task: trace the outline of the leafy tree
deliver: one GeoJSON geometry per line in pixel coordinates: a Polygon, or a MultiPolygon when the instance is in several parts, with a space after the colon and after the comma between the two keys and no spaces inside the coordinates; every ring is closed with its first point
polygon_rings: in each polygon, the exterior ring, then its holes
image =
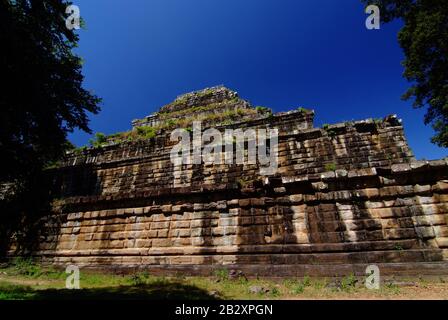
{"type": "Polygon", "coordinates": [[[427,112],[425,116],[425,124],[431,124],[436,133],[432,139],[432,142],[442,147],[448,147],[448,4],[446,0],[361,0],[367,5],[376,4],[380,9],[382,22],[389,22],[395,19],[403,19],[404,25],[398,35],[399,43],[404,51],[405,57],[403,64],[405,68],[404,77],[413,84],[403,96],[404,100],[413,99],[414,107],[419,108],[427,106],[427,112]]]}
{"type": "Polygon", "coordinates": [[[70,4],[62,0],[0,0],[0,134],[0,158],[2,162],[0,169],[0,257],[9,247],[11,239],[16,238],[21,252],[27,252],[27,248],[34,245],[40,213],[49,212],[49,201],[52,196],[49,188],[51,182],[43,168],[51,166],[71,147],[67,139],[67,134],[77,128],[90,133],[88,125],[88,113],[98,113],[100,99],[82,87],[81,59],[72,52],[78,41],[78,35],[65,27],[66,7],[70,4]]]}
{"type": "Polygon", "coordinates": [[[1,85],[0,104],[0,156],[3,164],[0,169],[0,182],[9,181],[21,182],[25,181],[37,173],[46,165],[60,158],[68,147],[67,134],[77,128],[89,133],[88,120],[88,113],[98,113],[100,99],[82,87],[83,78],[81,58],[72,52],[77,45],[79,36],[65,26],[65,9],[70,4],[62,0],[0,0],[0,42],[2,46],[0,53],[0,81],[1,85]]]}

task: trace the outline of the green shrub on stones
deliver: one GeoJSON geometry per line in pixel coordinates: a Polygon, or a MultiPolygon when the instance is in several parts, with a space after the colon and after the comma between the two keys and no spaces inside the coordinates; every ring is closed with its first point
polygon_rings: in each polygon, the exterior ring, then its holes
{"type": "Polygon", "coordinates": [[[336,164],[334,163],[329,163],[325,165],[325,171],[335,171],[336,169],[336,164]]]}
{"type": "Polygon", "coordinates": [[[144,127],[137,127],[137,133],[140,139],[147,140],[154,138],[156,135],[156,131],[154,127],[146,126],[142,126],[144,127]]]}
{"type": "Polygon", "coordinates": [[[99,132],[95,134],[95,138],[94,139],[90,139],[89,142],[92,147],[98,148],[104,146],[107,142],[107,136],[103,133],[99,132]]]}

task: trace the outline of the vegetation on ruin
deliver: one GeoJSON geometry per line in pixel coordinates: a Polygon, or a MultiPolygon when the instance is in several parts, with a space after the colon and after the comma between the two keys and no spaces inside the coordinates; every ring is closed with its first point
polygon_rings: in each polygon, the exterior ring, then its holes
{"type": "Polygon", "coordinates": [[[404,279],[383,278],[380,290],[369,290],[364,286],[365,279],[349,274],[344,277],[334,278],[312,278],[307,276],[300,278],[272,279],[257,277],[248,279],[242,274],[233,277],[227,269],[217,269],[211,277],[186,277],[180,274],[168,277],[151,275],[147,272],[140,272],[128,274],[114,274],[102,272],[85,271],[81,269],[80,278],[80,290],[70,290],[65,288],[67,274],[62,270],[41,266],[28,259],[17,258],[10,263],[0,268],[0,300],[78,299],[186,299],[190,300],[205,299],[253,299],[257,300],[274,299],[393,299],[408,298],[412,299],[431,298],[444,299],[448,298],[448,284],[445,278],[441,277],[437,279],[404,279]]]}
{"type": "Polygon", "coordinates": [[[445,1],[419,0],[361,0],[367,5],[378,5],[381,13],[381,22],[389,22],[400,18],[404,23],[398,34],[399,43],[404,52],[405,58],[402,64],[404,68],[404,76],[412,85],[402,97],[405,100],[413,100],[414,108],[428,108],[424,120],[426,125],[430,124],[436,132],[431,141],[441,147],[448,147],[448,61],[447,57],[448,51],[448,34],[446,30],[448,23],[448,6],[445,1]]]}
{"type": "Polygon", "coordinates": [[[335,163],[329,163],[325,164],[324,169],[325,167],[325,171],[335,171],[337,167],[335,163]]]}
{"type": "Polygon", "coordinates": [[[243,189],[249,186],[254,182],[246,179],[241,178],[237,180],[237,183],[239,187],[243,189]]]}
{"type": "Polygon", "coordinates": [[[160,112],[158,113],[159,119],[163,120],[165,119],[172,118],[176,118],[190,115],[192,114],[205,112],[223,108],[224,107],[228,107],[234,105],[239,102],[242,102],[239,100],[237,101],[227,101],[216,103],[214,103],[202,106],[195,106],[185,109],[177,111],[169,112],[160,112]]]}
{"type": "MultiPolygon", "coordinates": [[[[89,143],[91,147],[95,148],[99,148],[107,146],[107,145],[116,144],[127,142],[144,141],[149,140],[155,137],[158,131],[158,127],[142,126],[129,131],[116,133],[111,135],[106,135],[102,133],[96,133],[94,139],[90,139],[89,143]]],[[[87,150],[85,146],[77,149],[79,151],[87,150]]]]}
{"type": "MultiPolygon", "coordinates": [[[[96,133],[94,138],[89,141],[90,146],[94,148],[101,148],[110,145],[119,144],[125,142],[134,142],[152,140],[158,133],[177,128],[182,128],[190,132],[192,131],[192,123],[195,121],[199,121],[205,123],[213,122],[217,125],[229,125],[241,120],[241,117],[257,113],[256,109],[237,108],[224,111],[225,112],[216,113],[193,115],[198,112],[192,112],[193,116],[188,117],[168,118],[161,124],[156,126],[140,126],[128,131],[116,133],[111,135],[106,135],[102,133],[96,133]]],[[[86,145],[73,150],[74,154],[81,154],[88,149],[86,145]]]]}
{"type": "Polygon", "coordinates": [[[337,133],[335,129],[331,128],[329,124],[323,124],[322,129],[327,133],[328,137],[330,137],[332,139],[336,137],[337,133]]]}
{"type": "MultiPolygon", "coordinates": [[[[202,99],[213,96],[217,89],[223,88],[221,87],[216,87],[214,88],[208,88],[204,90],[185,94],[181,96],[180,96],[172,103],[169,105],[176,106],[181,106],[187,103],[190,99],[194,98],[195,99],[202,99]]],[[[239,100],[239,99],[236,95],[233,99],[237,101],[239,100]]]]}
{"type": "Polygon", "coordinates": [[[350,127],[354,125],[354,121],[352,120],[350,121],[344,121],[344,125],[348,127],[350,127]]]}
{"type": "Polygon", "coordinates": [[[309,111],[309,110],[303,107],[299,107],[298,106],[297,111],[303,114],[309,111]]]}
{"type": "Polygon", "coordinates": [[[383,123],[384,122],[382,118],[375,118],[374,117],[373,122],[377,128],[380,128],[383,123]]]}
{"type": "Polygon", "coordinates": [[[256,106],[255,108],[257,112],[262,113],[272,113],[272,110],[270,108],[263,106],[256,106]]]}
{"type": "Polygon", "coordinates": [[[90,139],[89,142],[92,147],[100,147],[107,143],[107,138],[105,134],[100,132],[95,134],[95,138],[94,139],[90,139]]]}

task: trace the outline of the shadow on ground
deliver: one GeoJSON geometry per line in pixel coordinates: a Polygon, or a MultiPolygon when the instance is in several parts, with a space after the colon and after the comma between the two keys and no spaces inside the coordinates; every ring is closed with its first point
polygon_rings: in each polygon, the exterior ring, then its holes
{"type": "Polygon", "coordinates": [[[26,286],[21,286],[11,285],[0,287],[0,299],[7,300],[19,299],[34,300],[71,300],[75,299],[86,300],[92,299],[99,300],[168,300],[217,300],[217,298],[206,291],[200,288],[191,285],[187,285],[180,283],[160,283],[156,284],[151,284],[135,286],[123,286],[95,288],[71,290],[67,289],[36,289],[26,286]]]}

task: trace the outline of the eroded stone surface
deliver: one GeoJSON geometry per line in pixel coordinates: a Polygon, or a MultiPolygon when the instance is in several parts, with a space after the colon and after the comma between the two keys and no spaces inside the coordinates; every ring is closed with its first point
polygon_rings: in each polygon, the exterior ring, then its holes
{"type": "MultiPolygon", "coordinates": [[[[313,111],[300,111],[271,115],[256,112],[242,122],[217,126],[221,130],[228,128],[280,128],[278,173],[268,177],[260,176],[258,165],[191,165],[173,166],[168,153],[173,145],[169,140],[169,132],[161,132],[152,140],[135,143],[123,143],[68,156],[61,168],[51,171],[55,188],[63,199],[63,206],[45,217],[39,247],[35,254],[45,261],[60,264],[71,262],[83,265],[131,266],[170,265],[321,265],[442,261],[448,258],[448,165],[446,160],[431,162],[415,162],[398,121],[392,117],[380,123],[364,121],[334,125],[323,129],[312,128],[313,111]]],[[[237,99],[236,93],[221,88],[180,97],[173,104],[163,107],[157,117],[135,122],[134,127],[151,123],[172,112],[176,116],[198,105],[220,104],[225,111],[233,102],[252,109],[248,103],[237,99]]]]}

